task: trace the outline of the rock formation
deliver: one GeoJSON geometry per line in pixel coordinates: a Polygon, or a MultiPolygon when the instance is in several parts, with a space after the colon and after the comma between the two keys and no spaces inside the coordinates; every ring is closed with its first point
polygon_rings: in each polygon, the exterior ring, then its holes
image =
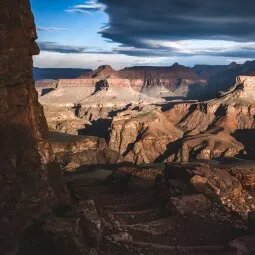
{"type": "MultiPolygon", "coordinates": [[[[102,66],[85,79],[67,80],[59,80],[55,90],[41,97],[40,100],[44,106],[48,123],[51,129],[66,133],[73,134],[93,135],[105,138],[109,143],[110,148],[116,151],[128,161],[135,163],[151,163],[155,161],[174,161],[181,162],[196,159],[210,159],[218,157],[230,157],[248,154],[251,159],[255,152],[254,146],[248,137],[252,134],[254,127],[255,100],[254,89],[254,76],[238,76],[234,85],[227,90],[219,92],[216,98],[205,101],[172,100],[168,102],[154,97],[148,97],[142,91],[148,89],[152,92],[157,90],[153,79],[140,88],[142,92],[136,91],[132,86],[131,79],[121,79],[117,78],[122,71],[117,72],[108,66],[102,66]],[[105,76],[110,77],[101,80],[105,76]]],[[[142,75],[142,71],[147,69],[138,67],[129,69],[130,77],[142,75]],[[134,69],[134,73],[130,73],[134,69]]],[[[182,68],[177,65],[171,68],[178,70],[182,68]]],[[[156,71],[149,66],[148,72],[156,71]]]]}
{"type": "MultiPolygon", "coordinates": [[[[104,107],[125,106],[130,103],[136,104],[143,103],[145,104],[165,101],[160,98],[156,98],[148,96],[133,89],[128,79],[117,79],[111,78],[103,80],[95,78],[96,79],[72,79],[58,80],[56,86],[54,90],[40,97],[40,102],[44,105],[51,105],[65,107],[71,107],[79,104],[86,107],[104,107]],[[100,88],[104,82],[107,82],[107,90],[100,91],[99,87],[100,88]],[[96,92],[104,92],[102,93],[94,93],[96,92]]],[[[40,93],[45,85],[44,89],[48,89],[52,87],[52,83],[50,84],[39,84],[42,85],[37,88],[40,93]]]]}
{"type": "Polygon", "coordinates": [[[60,79],[56,81],[41,81],[36,83],[36,88],[39,94],[39,101],[43,104],[48,124],[51,129],[72,134],[77,134],[84,126],[89,126],[92,122],[100,119],[109,120],[113,113],[129,107],[130,105],[135,106],[139,105],[160,104],[173,99],[179,100],[177,95],[182,96],[187,95],[190,91],[190,87],[194,91],[204,85],[204,82],[189,68],[176,64],[170,67],[140,67],[126,68],[120,71],[116,71],[107,65],[100,66],[97,70],[85,74],[78,79],[60,79]]]}
{"type": "Polygon", "coordinates": [[[241,76],[237,77],[235,85],[215,99],[207,101],[195,103],[173,103],[169,110],[165,111],[156,111],[151,109],[149,113],[143,108],[140,112],[127,110],[119,114],[113,118],[110,137],[110,147],[116,150],[128,160],[141,163],[150,163],[163,160],[184,162],[194,159],[210,159],[220,157],[232,157],[237,155],[246,153],[248,148],[251,152],[251,147],[246,145],[248,133],[240,130],[250,130],[254,129],[254,98],[255,81],[254,77],[241,76]],[[155,119],[157,119],[156,124],[152,124],[155,119]],[[163,127],[164,132],[162,133],[160,127],[163,127]],[[155,113],[157,117],[151,118],[155,113]],[[155,126],[151,131],[151,125],[155,126]],[[164,139],[163,145],[161,139],[164,139]]]}
{"type": "Polygon", "coordinates": [[[244,132],[242,137],[238,137],[239,141],[236,140],[237,137],[235,133],[246,129],[250,130],[254,129],[254,104],[255,94],[254,96],[255,81],[254,77],[242,76],[237,77],[235,85],[226,92],[222,92],[219,98],[196,104],[191,106],[189,111],[177,125],[183,129],[187,134],[181,142],[181,147],[175,159],[181,161],[187,161],[192,158],[207,159],[224,156],[231,157],[245,152],[246,144],[241,143],[244,138],[249,134],[244,132]]]}
{"type": "Polygon", "coordinates": [[[228,67],[225,65],[196,65],[191,69],[194,71],[203,79],[208,80],[213,76],[222,71],[228,67]]]}
{"type": "Polygon", "coordinates": [[[229,86],[230,86],[235,83],[235,80],[237,76],[251,76],[255,74],[255,61],[246,61],[246,62],[242,64],[238,64],[234,62],[229,64],[229,65],[222,69],[221,71],[217,72],[208,79],[208,84],[206,88],[206,89],[202,95],[206,98],[212,98],[216,96],[219,90],[227,90],[229,86]]]}
{"type": "MultiPolygon", "coordinates": [[[[230,167],[214,167],[203,164],[162,164],[162,166],[124,166],[117,168],[112,174],[105,171],[106,180],[102,182],[101,172],[96,178],[88,178],[88,174],[84,173],[87,178],[81,178],[82,174],[65,176],[72,181],[73,194],[81,200],[87,200],[80,203],[88,208],[84,211],[82,221],[89,229],[87,235],[93,244],[99,243],[102,239],[99,254],[149,254],[186,254],[197,255],[212,254],[233,255],[242,250],[252,251],[254,236],[239,237],[248,233],[246,225],[253,226],[247,222],[247,213],[251,222],[255,203],[253,192],[247,187],[254,187],[254,166],[246,168],[230,167]],[[94,225],[90,223],[93,218],[94,225]],[[95,205],[91,200],[95,200],[95,205]]],[[[48,229],[54,233],[61,233],[61,229],[55,227],[60,225],[55,222],[48,229]]],[[[72,230],[79,238],[79,233],[75,228],[71,228],[70,223],[62,226],[68,229],[70,238],[72,230]]]]}
{"type": "MultiPolygon", "coordinates": [[[[167,165],[164,173],[169,196],[184,196],[188,193],[199,193],[204,195],[208,199],[222,207],[227,211],[235,211],[245,219],[249,212],[254,210],[255,206],[255,201],[252,192],[254,185],[251,176],[254,176],[254,166],[249,166],[234,164],[228,165],[227,169],[224,165],[215,166],[211,166],[204,164],[197,164],[167,165]],[[249,176],[251,178],[242,178],[245,176],[249,176]],[[238,174],[243,173],[243,176],[238,174]],[[186,185],[188,181],[189,185],[186,185]]],[[[182,208],[187,212],[190,210],[187,208],[182,208]]]]}
{"type": "Polygon", "coordinates": [[[57,158],[59,163],[64,170],[69,172],[78,170],[87,169],[92,169],[97,166],[111,166],[116,164],[121,160],[120,156],[117,152],[110,149],[107,144],[104,138],[86,136],[68,135],[55,132],[50,132],[50,143],[57,158]]]}
{"type": "Polygon", "coordinates": [[[109,65],[101,65],[103,66],[99,66],[97,70],[92,71],[82,75],[81,78],[91,78],[91,79],[95,78],[100,79],[113,78],[118,77],[117,72],[109,65]]]}
{"type": "MultiPolygon", "coordinates": [[[[78,254],[184,254],[233,254],[233,249],[241,253],[246,248],[252,251],[252,238],[240,238],[226,245],[229,241],[247,232],[246,219],[248,213],[255,209],[254,194],[254,165],[240,168],[235,165],[224,167],[200,164],[166,165],[164,171],[157,169],[135,169],[122,168],[103,172],[108,178],[102,182],[102,176],[95,175],[89,179],[88,174],[64,175],[70,194],[70,199],[63,180],[60,169],[55,162],[54,150],[60,161],[72,158],[64,164],[85,160],[81,164],[93,162],[116,164],[118,159],[111,156],[119,155],[109,149],[104,139],[83,137],[65,137],[59,142],[50,137],[53,150],[48,140],[48,131],[42,107],[39,103],[32,76],[32,55],[38,54],[39,50],[35,43],[36,35],[29,1],[5,0],[0,3],[1,24],[0,31],[0,45],[2,50],[0,56],[0,138],[2,145],[0,151],[0,254],[78,254]],[[94,156],[98,161],[92,161],[94,156]]],[[[199,151],[196,155],[208,155],[205,150],[214,150],[216,146],[223,148],[220,155],[228,149],[236,153],[238,148],[243,150],[242,145],[232,139],[236,131],[254,128],[254,111],[253,100],[254,78],[246,77],[239,77],[236,84],[231,90],[215,100],[199,103],[173,104],[171,109],[162,111],[159,106],[147,106],[143,104],[126,107],[121,113],[115,112],[111,129],[110,147],[122,154],[124,159],[136,163],[147,163],[159,160],[168,160],[170,149],[188,147],[187,153],[183,157],[189,160],[190,155],[199,147],[199,151]],[[202,136],[206,133],[209,138],[202,141],[205,146],[187,143],[188,137],[202,136]],[[211,148],[208,140],[224,133],[224,137],[220,137],[211,148]]],[[[103,87],[95,95],[111,88],[103,87]]],[[[253,221],[250,214],[249,223],[253,221]]]]}
{"type": "Polygon", "coordinates": [[[20,238],[27,227],[36,222],[43,215],[48,213],[50,206],[60,203],[64,204],[68,202],[68,197],[64,183],[62,179],[60,168],[54,162],[54,156],[47,140],[48,130],[42,107],[38,102],[37,93],[35,89],[32,74],[32,55],[39,54],[39,49],[35,42],[36,34],[33,16],[31,12],[29,0],[17,1],[9,0],[0,2],[1,25],[0,28],[0,45],[1,49],[0,58],[0,138],[2,144],[0,151],[0,185],[1,189],[0,208],[0,227],[1,231],[0,238],[0,254],[13,254],[18,251],[19,247],[20,238]]]}
{"type": "Polygon", "coordinates": [[[191,93],[199,87],[205,85],[206,81],[202,79],[190,68],[176,64],[169,67],[158,67],[144,66],[125,68],[119,71],[112,69],[112,67],[107,65],[101,66],[96,70],[85,75],[81,76],[81,78],[89,79],[93,78],[100,79],[106,79],[106,78],[116,79],[120,80],[117,82],[121,83],[121,80],[128,80],[130,84],[133,89],[155,97],[166,97],[181,96],[185,96],[191,93]]]}
{"type": "MultiPolygon", "coordinates": [[[[254,76],[238,76],[234,85],[227,90],[219,93],[218,97],[211,100],[199,102],[195,101],[171,101],[167,103],[145,95],[132,89],[128,79],[122,80],[115,78],[106,79],[102,84],[99,82],[97,87],[93,85],[95,81],[94,79],[84,79],[89,83],[86,91],[83,86],[83,80],[60,80],[55,90],[40,98],[44,106],[48,123],[51,129],[66,133],[73,134],[93,135],[103,137],[107,140],[110,135],[109,146],[123,156],[125,160],[135,163],[150,163],[161,160],[182,162],[194,159],[209,159],[219,157],[231,157],[248,153],[251,159],[254,152],[254,147],[248,138],[254,128],[255,99],[254,90],[254,76]],[[89,96],[84,96],[89,91],[89,96]]],[[[103,71],[111,69],[101,67],[103,71]]]]}
{"type": "Polygon", "coordinates": [[[145,163],[152,163],[166,151],[168,144],[182,137],[183,132],[175,127],[162,113],[159,108],[151,107],[145,107],[140,110],[127,110],[118,114],[113,119],[109,144],[110,148],[119,152],[123,157],[124,155],[126,161],[138,164],[145,163]]]}

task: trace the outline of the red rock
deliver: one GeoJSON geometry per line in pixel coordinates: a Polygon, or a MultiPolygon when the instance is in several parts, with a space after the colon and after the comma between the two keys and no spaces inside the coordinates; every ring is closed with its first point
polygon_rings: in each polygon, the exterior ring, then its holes
{"type": "Polygon", "coordinates": [[[0,209],[1,216],[0,223],[1,234],[0,239],[0,253],[5,255],[5,252],[16,252],[23,231],[31,224],[48,212],[50,207],[58,202],[63,203],[68,202],[68,197],[60,170],[54,162],[55,158],[47,141],[48,130],[42,107],[39,103],[32,76],[32,55],[39,54],[39,49],[35,42],[36,34],[33,15],[32,16],[29,0],[17,1],[16,0],[1,1],[0,6],[1,25],[0,30],[0,45],[1,49],[0,58],[0,137],[2,145],[0,149],[0,174],[1,186],[0,209]]]}

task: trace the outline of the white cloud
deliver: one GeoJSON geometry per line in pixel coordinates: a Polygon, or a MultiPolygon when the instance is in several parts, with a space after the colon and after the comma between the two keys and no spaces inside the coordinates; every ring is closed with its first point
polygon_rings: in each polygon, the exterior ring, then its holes
{"type": "Polygon", "coordinates": [[[137,57],[129,56],[122,54],[100,54],[92,53],[74,54],[70,54],[51,52],[41,51],[41,54],[38,56],[34,56],[34,66],[44,68],[83,68],[96,69],[100,65],[107,64],[111,65],[114,69],[120,69],[126,67],[138,65],[146,65],[165,66],[169,66],[176,62],[188,66],[192,66],[195,64],[229,64],[229,62],[235,61],[239,63],[242,63],[249,59],[240,58],[236,58],[226,59],[225,57],[213,56],[203,56],[175,57],[137,57]]]}
{"type": "MultiPolygon", "coordinates": [[[[150,52],[152,48],[159,52],[162,50],[163,54],[167,54],[167,49],[169,53],[174,52],[177,56],[182,54],[197,55],[214,55],[223,56],[225,52],[227,56],[231,55],[232,52],[234,57],[239,57],[235,54],[239,52],[241,58],[244,53],[248,55],[249,54],[248,50],[254,57],[255,42],[239,42],[220,40],[183,40],[179,41],[157,40],[143,40],[142,42],[148,47],[140,50],[139,48],[139,52],[146,51],[150,52]]],[[[131,47],[124,47],[120,49],[124,52],[125,51],[138,51],[138,49],[131,47]]]]}
{"type": "Polygon", "coordinates": [[[71,7],[72,8],[66,10],[66,12],[75,13],[89,13],[93,11],[104,11],[105,9],[105,5],[101,4],[94,0],[91,0],[84,4],[80,5],[75,5],[71,7]]]}
{"type": "Polygon", "coordinates": [[[247,61],[252,61],[255,59],[249,58],[235,58],[231,59],[226,59],[226,61],[228,64],[234,62],[236,62],[238,64],[242,64],[247,61]]]}
{"type": "MultiPolygon", "coordinates": [[[[99,65],[104,64],[108,64],[112,65],[112,67],[116,69],[120,69],[127,66],[134,65],[160,65],[161,62],[166,62],[170,58],[158,57],[134,57],[121,54],[100,54],[94,53],[70,54],[51,52],[41,51],[40,56],[34,56],[34,66],[44,68],[85,68],[89,68],[96,69],[99,65]]],[[[170,63],[171,63],[175,60],[173,58],[170,63]]]]}
{"type": "Polygon", "coordinates": [[[37,29],[37,31],[45,31],[49,32],[58,31],[66,31],[70,29],[66,28],[54,27],[44,27],[38,26],[37,29]]]}

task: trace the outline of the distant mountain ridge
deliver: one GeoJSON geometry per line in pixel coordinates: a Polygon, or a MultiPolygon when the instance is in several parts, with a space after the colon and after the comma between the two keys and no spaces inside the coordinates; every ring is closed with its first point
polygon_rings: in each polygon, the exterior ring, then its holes
{"type": "Polygon", "coordinates": [[[42,68],[34,67],[33,70],[33,77],[35,81],[42,80],[48,80],[67,79],[74,79],[82,75],[83,74],[88,72],[92,70],[91,69],[87,69],[69,68],[42,68]]]}
{"type": "Polygon", "coordinates": [[[113,78],[132,79],[146,79],[150,78],[171,79],[182,79],[197,80],[197,81],[201,79],[197,73],[191,68],[176,63],[171,66],[140,66],[126,67],[118,71],[113,69],[110,65],[105,65],[99,66],[96,70],[89,72],[86,74],[81,76],[80,78],[105,78],[109,77],[113,78]]]}
{"type": "Polygon", "coordinates": [[[223,71],[227,66],[228,65],[203,65],[197,64],[191,69],[195,72],[203,79],[207,80],[214,75],[219,72],[223,71]]]}
{"type": "Polygon", "coordinates": [[[109,65],[101,65],[95,70],[86,69],[56,68],[57,69],[51,68],[44,69],[38,68],[34,68],[34,78],[38,84],[47,79],[50,84],[49,80],[70,79],[91,79],[97,81],[107,79],[114,79],[121,84],[125,84],[124,80],[129,80],[131,87],[137,91],[142,92],[150,96],[159,97],[178,96],[198,99],[203,100],[215,97],[221,91],[228,89],[235,81],[236,77],[241,75],[246,76],[250,76],[255,75],[255,61],[247,61],[243,64],[238,64],[233,62],[228,65],[196,65],[193,67],[187,67],[176,63],[171,66],[139,66],[127,67],[120,70],[115,70],[109,65]]]}
{"type": "Polygon", "coordinates": [[[254,76],[255,74],[255,60],[251,61],[247,61],[243,64],[238,64],[234,62],[231,63],[222,70],[221,71],[216,73],[208,79],[208,84],[206,88],[206,93],[211,95],[211,97],[214,97],[220,91],[226,90],[231,86],[229,85],[234,84],[237,76],[254,76]]]}
{"type": "Polygon", "coordinates": [[[153,66],[137,66],[125,68],[119,71],[119,75],[123,77],[123,78],[127,78],[130,76],[134,76],[134,78],[151,78],[151,77],[163,79],[167,79],[171,78],[176,79],[186,79],[194,81],[196,81],[200,80],[200,78],[192,68],[181,65],[177,63],[176,63],[171,66],[165,66],[161,67],[153,66]]]}
{"type": "Polygon", "coordinates": [[[174,96],[185,96],[205,85],[206,81],[200,78],[198,74],[189,67],[183,66],[176,63],[171,66],[139,66],[127,67],[118,71],[113,69],[110,65],[104,65],[100,66],[95,70],[86,74],[81,76],[80,78],[85,79],[106,79],[110,78],[117,79],[125,79],[130,81],[131,87],[140,92],[142,92],[150,96],[158,97],[159,96],[163,97],[174,96]]]}

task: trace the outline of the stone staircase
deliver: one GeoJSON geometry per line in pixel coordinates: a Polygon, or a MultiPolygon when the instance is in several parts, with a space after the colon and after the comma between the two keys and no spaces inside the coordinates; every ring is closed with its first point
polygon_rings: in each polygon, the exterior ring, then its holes
{"type": "Polygon", "coordinates": [[[73,182],[73,190],[76,197],[80,200],[85,200],[89,199],[94,200],[103,223],[104,233],[103,240],[100,249],[100,254],[111,254],[115,255],[124,254],[156,255],[161,254],[175,255],[190,254],[205,254],[222,254],[221,251],[230,238],[228,231],[232,231],[224,226],[215,226],[215,222],[207,222],[207,219],[195,218],[186,218],[173,215],[169,217],[156,194],[153,182],[140,179],[136,179],[126,192],[123,192],[123,187],[118,187],[118,185],[110,185],[102,184],[102,181],[94,180],[87,181],[82,179],[73,182]]]}

